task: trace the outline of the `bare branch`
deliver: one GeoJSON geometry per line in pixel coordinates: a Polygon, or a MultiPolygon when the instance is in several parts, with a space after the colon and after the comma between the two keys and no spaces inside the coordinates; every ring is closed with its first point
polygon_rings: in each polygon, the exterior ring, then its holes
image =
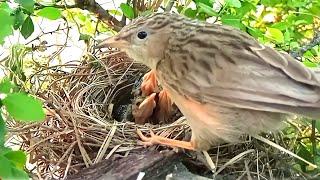
{"type": "Polygon", "coordinates": [[[75,0],[75,3],[76,7],[81,8],[79,9],[87,10],[91,12],[96,14],[100,20],[107,24],[116,31],[120,31],[124,24],[123,24],[114,17],[113,16],[109,14],[108,10],[103,9],[95,0],[75,0]]]}
{"type": "Polygon", "coordinates": [[[307,51],[320,44],[320,33],[318,30],[315,34],[314,38],[307,44],[301,47],[296,50],[290,52],[290,55],[296,59],[299,60],[301,60],[301,56],[307,51]]]}

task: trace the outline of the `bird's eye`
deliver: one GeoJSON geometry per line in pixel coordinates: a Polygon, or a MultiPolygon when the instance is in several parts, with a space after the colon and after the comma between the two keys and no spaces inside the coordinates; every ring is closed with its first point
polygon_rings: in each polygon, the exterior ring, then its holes
{"type": "Polygon", "coordinates": [[[141,32],[138,32],[137,37],[140,39],[145,39],[147,36],[147,32],[143,31],[139,31],[141,32]]]}

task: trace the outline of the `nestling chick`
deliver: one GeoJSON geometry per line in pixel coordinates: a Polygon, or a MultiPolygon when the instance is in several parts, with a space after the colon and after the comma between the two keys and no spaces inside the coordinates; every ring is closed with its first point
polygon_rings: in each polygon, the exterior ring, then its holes
{"type": "Polygon", "coordinates": [[[146,145],[161,144],[196,150],[208,150],[211,145],[221,141],[235,142],[244,133],[253,135],[264,131],[277,130],[281,122],[291,114],[296,114],[312,118],[320,118],[320,74],[306,67],[301,63],[295,60],[287,54],[278,52],[270,47],[263,46],[247,34],[228,26],[206,23],[188,19],[176,14],[164,13],[158,13],[134,20],[113,37],[107,39],[97,46],[102,47],[109,46],[119,48],[126,52],[130,57],[148,66],[154,71],[160,83],[169,94],[171,98],[185,116],[192,130],[192,137],[190,142],[179,141],[152,135],[149,139],[139,132],[140,137],[144,140],[146,145]]]}

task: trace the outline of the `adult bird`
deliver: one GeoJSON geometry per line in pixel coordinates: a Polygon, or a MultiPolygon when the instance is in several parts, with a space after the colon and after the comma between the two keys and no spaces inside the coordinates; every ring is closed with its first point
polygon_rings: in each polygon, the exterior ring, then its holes
{"type": "Polygon", "coordinates": [[[210,146],[220,141],[236,142],[242,134],[248,134],[255,135],[261,132],[279,129],[281,123],[293,114],[320,119],[320,74],[311,69],[306,68],[303,64],[295,60],[287,54],[259,44],[256,40],[247,34],[231,27],[223,25],[207,23],[189,19],[179,15],[170,13],[156,13],[148,16],[137,18],[127,25],[116,35],[101,42],[97,47],[114,47],[125,51],[131,58],[144,64],[151,68],[162,86],[187,119],[192,131],[192,136],[190,142],[174,140],[158,136],[151,133],[151,137],[146,137],[138,130],[139,135],[146,145],[161,144],[195,150],[208,150],[210,146]]]}

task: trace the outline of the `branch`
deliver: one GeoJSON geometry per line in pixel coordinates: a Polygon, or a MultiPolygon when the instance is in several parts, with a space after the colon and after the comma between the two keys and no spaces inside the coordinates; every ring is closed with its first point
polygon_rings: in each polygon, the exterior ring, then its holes
{"type": "Polygon", "coordinates": [[[291,51],[289,54],[296,59],[301,60],[301,56],[307,51],[311,49],[315,46],[320,44],[320,32],[318,31],[312,40],[307,44],[301,47],[294,51],[291,51]]]}
{"type": "Polygon", "coordinates": [[[75,0],[75,6],[81,9],[90,11],[91,12],[97,15],[100,20],[109,25],[112,29],[119,32],[124,25],[114,17],[113,16],[109,14],[108,10],[103,9],[95,0],[75,0]]]}
{"type": "Polygon", "coordinates": [[[46,7],[53,7],[61,9],[67,9],[65,8],[69,9],[73,8],[77,8],[77,6],[75,5],[61,5],[53,4],[55,5],[46,6],[36,2],[35,4],[35,8],[33,9],[37,10],[42,9],[46,7]]]}

